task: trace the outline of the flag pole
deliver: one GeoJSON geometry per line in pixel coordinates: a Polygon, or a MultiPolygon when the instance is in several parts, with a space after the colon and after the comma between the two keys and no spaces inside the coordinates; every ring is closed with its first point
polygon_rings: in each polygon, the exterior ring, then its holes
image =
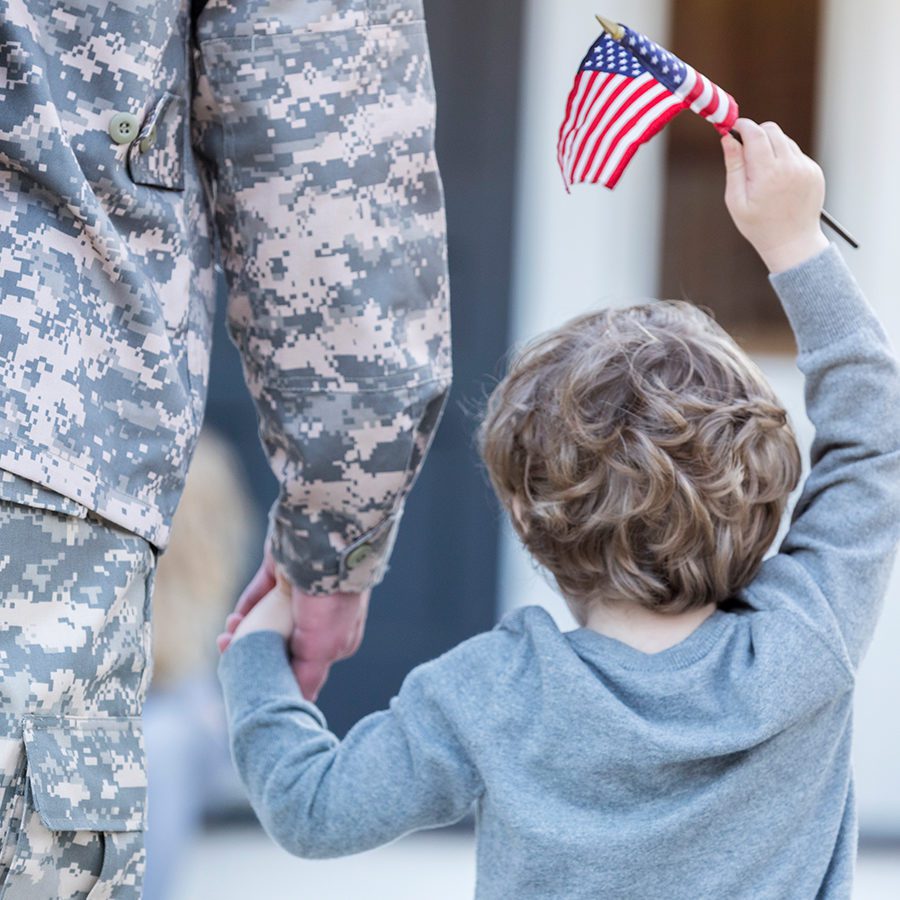
{"type": "Polygon", "coordinates": [[[622,25],[596,14],[596,18],[607,33],[615,40],[619,42],[625,37],[625,31],[622,25]]]}
{"type": "MultiPolygon", "coordinates": [[[[824,208],[821,212],[821,220],[855,249],[859,249],[859,244],[853,236],[830,215],[824,208]]],[[[617,42],[621,42],[625,35],[624,26],[596,14],[596,19],[607,33],[617,42]]],[[[730,135],[743,144],[740,134],[734,129],[729,130],[730,135]]]]}

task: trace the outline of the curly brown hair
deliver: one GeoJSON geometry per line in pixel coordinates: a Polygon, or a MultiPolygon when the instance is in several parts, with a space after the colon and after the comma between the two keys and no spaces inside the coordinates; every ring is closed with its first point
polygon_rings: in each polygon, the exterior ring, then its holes
{"type": "Polygon", "coordinates": [[[492,393],[479,432],[480,451],[494,487],[526,549],[551,573],[580,620],[591,603],[629,603],[672,614],[723,602],[752,579],[776,534],[789,495],[799,480],[801,465],[796,439],[786,413],[759,368],[706,312],[684,301],[657,301],[624,309],[609,309],[584,315],[536,339],[514,358],[507,374],[492,393]]]}

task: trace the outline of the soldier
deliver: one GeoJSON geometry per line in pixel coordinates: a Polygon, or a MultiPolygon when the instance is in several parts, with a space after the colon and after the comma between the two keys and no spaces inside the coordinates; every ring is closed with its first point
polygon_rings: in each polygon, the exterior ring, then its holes
{"type": "Polygon", "coordinates": [[[382,578],[404,503],[440,417],[451,376],[443,199],[434,153],[434,94],[420,0],[73,0],[0,0],[0,708],[0,898],[139,898],[141,889],[145,784],[140,715],[149,676],[149,609],[155,562],[163,549],[204,412],[217,252],[228,284],[227,321],[258,411],[260,435],[281,491],[270,513],[264,563],[238,603],[237,619],[283,574],[293,584],[295,672],[304,690],[314,697],[334,660],[354,651],[362,635],[369,589],[382,578]]]}

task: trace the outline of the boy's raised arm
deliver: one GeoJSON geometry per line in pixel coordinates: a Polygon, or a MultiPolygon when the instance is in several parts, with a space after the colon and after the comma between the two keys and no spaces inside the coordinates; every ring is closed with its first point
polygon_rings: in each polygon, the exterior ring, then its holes
{"type": "Polygon", "coordinates": [[[739,120],[744,147],[729,137],[723,141],[728,172],[726,202],[739,230],[750,240],[772,272],[771,278],[797,338],[799,367],[804,374],[807,411],[816,431],[811,451],[811,470],[793,512],[791,526],[776,556],[770,557],[746,592],[760,605],[791,605],[821,636],[853,671],[870,643],[900,538],[900,365],[884,331],[836,248],[822,234],[818,219],[824,197],[824,181],[821,172],[777,126],[739,120]]]}

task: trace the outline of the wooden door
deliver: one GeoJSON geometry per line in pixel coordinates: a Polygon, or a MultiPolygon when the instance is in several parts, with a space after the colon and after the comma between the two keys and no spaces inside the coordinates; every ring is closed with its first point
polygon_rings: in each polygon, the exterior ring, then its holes
{"type": "MultiPolygon", "coordinates": [[[[717,133],[701,118],[685,112],[669,126],[661,297],[686,299],[711,309],[720,323],[747,349],[765,352],[792,352],[793,338],[776,297],[767,284],[765,267],[731,222],[723,203],[724,171],[717,133]]],[[[673,0],[672,50],[731,93],[740,104],[741,114],[759,121],[775,120],[807,153],[811,152],[820,0],[755,0],[751,3],[716,0],[673,0]]]]}

